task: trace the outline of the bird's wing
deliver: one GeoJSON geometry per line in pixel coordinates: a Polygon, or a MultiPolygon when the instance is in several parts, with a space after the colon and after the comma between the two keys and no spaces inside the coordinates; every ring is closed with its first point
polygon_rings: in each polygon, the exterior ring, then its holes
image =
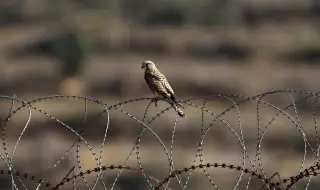
{"type": "Polygon", "coordinates": [[[168,81],[164,75],[162,73],[160,76],[162,84],[165,89],[167,93],[167,94],[171,95],[168,97],[171,98],[173,100],[175,100],[174,93],[174,92],[168,81]]]}
{"type": "Polygon", "coordinates": [[[144,77],[149,87],[153,93],[157,93],[158,94],[164,98],[168,98],[172,95],[169,93],[168,92],[163,84],[161,76],[157,74],[149,73],[145,73],[145,75],[144,77]]]}
{"type": "Polygon", "coordinates": [[[175,104],[178,104],[176,105],[182,108],[184,108],[184,107],[180,102],[176,102],[176,100],[173,89],[172,88],[166,78],[162,73],[161,76],[162,80],[161,80],[163,85],[166,90],[167,94],[168,97],[166,98],[170,98],[174,103],[175,101],[175,104]]]}

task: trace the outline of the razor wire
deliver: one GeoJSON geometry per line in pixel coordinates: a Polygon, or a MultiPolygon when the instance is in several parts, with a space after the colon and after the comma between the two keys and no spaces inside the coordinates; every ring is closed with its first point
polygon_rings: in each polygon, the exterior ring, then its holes
{"type": "Polygon", "coordinates": [[[320,173],[319,153],[320,147],[317,120],[317,112],[319,93],[294,90],[275,90],[252,96],[212,94],[187,99],[180,101],[186,107],[197,111],[200,128],[196,149],[192,160],[193,164],[182,168],[176,165],[174,161],[175,152],[173,146],[177,144],[175,140],[178,126],[184,119],[175,114],[174,121],[169,124],[172,129],[168,146],[152,126],[152,124],[163,118],[172,107],[167,107],[163,109],[158,109],[156,114],[151,114],[150,110],[153,106],[154,98],[141,98],[124,101],[114,104],[90,97],[63,95],[56,95],[40,97],[29,101],[22,100],[16,96],[10,96],[0,95],[0,101],[10,101],[10,107],[0,106],[2,110],[7,110],[7,114],[2,123],[1,128],[2,148],[0,155],[4,167],[0,169],[0,176],[9,176],[12,189],[63,189],[69,184],[74,189],[81,188],[90,189],[115,189],[121,177],[125,175],[124,172],[130,172],[143,178],[149,189],[190,189],[189,184],[195,171],[202,172],[211,185],[211,189],[224,189],[218,185],[220,178],[226,178],[223,173],[219,177],[211,175],[209,170],[219,169],[237,171],[238,175],[232,189],[251,189],[253,183],[260,182],[260,189],[288,189],[299,188],[308,189],[310,185],[318,180],[316,176],[320,173]],[[66,144],[67,149],[46,173],[47,174],[60,165],[74,149],[76,153],[72,169],[65,171],[63,178],[55,182],[51,180],[35,176],[26,171],[18,171],[13,161],[23,138],[33,119],[35,113],[41,114],[65,129],[76,137],[70,144],[66,144]],[[301,136],[303,149],[302,159],[296,173],[292,173],[289,177],[285,177],[274,168],[272,175],[268,174],[263,164],[262,145],[269,129],[280,117],[284,117],[290,121],[301,136]],[[104,132],[99,149],[97,152],[85,137],[86,131],[94,130],[94,126],[77,129],[50,113],[45,108],[41,108],[35,104],[47,101],[60,101],[58,100],[77,101],[84,113],[82,123],[88,123],[89,103],[99,106],[101,110],[94,114],[93,119],[104,118],[104,132]],[[109,163],[105,166],[102,162],[104,155],[108,153],[104,149],[107,143],[113,143],[108,141],[109,128],[115,127],[110,124],[114,112],[120,114],[125,118],[136,123],[140,128],[134,144],[130,151],[125,152],[126,158],[121,164],[109,163]],[[204,142],[218,122],[235,138],[241,151],[241,164],[222,162],[206,162],[204,155],[204,148],[210,148],[204,142]],[[143,163],[143,156],[141,152],[141,143],[145,133],[150,133],[162,150],[169,168],[165,177],[151,175],[145,170],[149,169],[143,163]],[[244,119],[241,106],[252,104],[255,109],[250,110],[250,116],[256,120],[256,125],[251,129],[251,133],[256,133],[254,156],[249,155],[243,127],[244,119]],[[24,110],[28,110],[28,116],[22,129],[12,149],[9,148],[7,131],[11,126],[10,121],[14,120],[16,115],[24,110]],[[312,127],[315,140],[309,140],[305,131],[306,127],[302,124],[301,117],[302,103],[306,107],[310,122],[307,127],[312,127]],[[89,169],[84,169],[81,159],[81,151],[85,148],[90,152],[97,166],[89,169]],[[123,107],[131,105],[135,103],[146,105],[142,117],[123,107]],[[266,125],[261,124],[264,118],[262,114],[263,107],[267,107],[275,112],[266,125]],[[215,105],[208,106],[212,100],[224,102],[228,102],[229,106],[220,112],[215,111],[215,105]],[[115,177],[108,187],[104,174],[110,171],[117,171],[115,177]],[[235,117],[232,124],[224,118],[235,111],[235,117]],[[129,166],[128,161],[133,158],[134,153],[138,167],[129,166]],[[309,153],[313,156],[313,164],[307,167],[306,162],[309,153]],[[272,96],[285,98],[284,100],[274,104],[271,100],[272,96]],[[297,187],[298,182],[305,180],[304,184],[297,187]],[[205,123],[205,117],[209,118],[209,123],[205,123]],[[94,174],[94,180],[90,176],[94,174]],[[79,186],[79,180],[83,182],[79,186]],[[170,185],[174,183],[179,185],[170,185]]]}

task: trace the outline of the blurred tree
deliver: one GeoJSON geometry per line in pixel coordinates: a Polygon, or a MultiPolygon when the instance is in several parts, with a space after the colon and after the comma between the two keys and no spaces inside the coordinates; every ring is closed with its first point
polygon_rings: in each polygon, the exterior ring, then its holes
{"type": "MultiPolygon", "coordinates": [[[[92,36],[89,29],[94,26],[98,23],[91,19],[91,15],[86,13],[95,11],[90,9],[78,7],[73,0],[68,0],[66,1],[60,1],[61,4],[55,5],[55,11],[60,18],[57,25],[56,29],[64,32],[52,40],[49,44],[50,54],[60,61],[61,65],[61,72],[62,80],[59,87],[62,94],[75,94],[82,95],[85,93],[86,89],[85,85],[80,76],[80,74],[86,62],[88,57],[91,50],[91,45],[90,40],[92,36]]],[[[49,5],[47,9],[50,9],[49,5]]]]}
{"type": "Polygon", "coordinates": [[[80,76],[82,70],[87,59],[88,54],[90,50],[89,47],[90,47],[85,40],[85,38],[81,36],[81,32],[76,29],[74,29],[62,36],[54,40],[52,44],[52,52],[54,56],[61,62],[61,72],[63,79],[60,84],[59,88],[60,88],[61,93],[69,95],[73,95],[75,94],[80,95],[84,95],[86,90],[85,85],[80,76]]]}
{"type": "Polygon", "coordinates": [[[54,7],[50,7],[52,2],[47,1],[46,8],[50,14],[56,15],[56,26],[54,27],[55,31],[52,32],[57,33],[53,35],[55,36],[48,38],[45,34],[43,37],[44,40],[38,44],[38,49],[43,52],[46,53],[60,61],[61,65],[61,71],[62,77],[74,76],[80,73],[85,61],[88,54],[89,46],[85,40],[86,36],[82,31],[82,27],[79,27],[76,19],[76,15],[77,11],[74,4],[71,0],[65,1],[57,1],[54,7]]]}
{"type": "Polygon", "coordinates": [[[62,62],[62,71],[63,75],[67,76],[71,76],[75,75],[80,72],[85,60],[87,52],[85,47],[84,46],[84,45],[79,37],[77,32],[73,31],[73,32],[68,33],[56,39],[52,42],[52,54],[62,62]]]}
{"type": "Polygon", "coordinates": [[[0,27],[2,26],[6,26],[6,25],[22,21],[22,17],[21,13],[22,7],[22,2],[16,1],[0,1],[0,27]]]}

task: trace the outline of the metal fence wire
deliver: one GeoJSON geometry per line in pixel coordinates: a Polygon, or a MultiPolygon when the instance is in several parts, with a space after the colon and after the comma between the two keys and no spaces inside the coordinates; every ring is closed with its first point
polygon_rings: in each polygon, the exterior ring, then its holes
{"type": "MultiPolygon", "coordinates": [[[[151,98],[143,98],[128,100],[112,105],[105,101],[99,100],[91,97],[56,95],[42,97],[29,101],[25,101],[15,96],[0,95],[1,114],[3,115],[1,128],[2,148],[0,152],[2,163],[0,161],[0,190],[6,184],[13,189],[121,189],[117,186],[122,183],[120,179],[128,173],[139,176],[145,185],[144,189],[195,189],[195,186],[190,186],[192,178],[195,174],[205,179],[209,184],[210,189],[226,189],[219,185],[221,179],[234,178],[231,189],[314,189],[320,183],[316,176],[320,173],[319,152],[319,138],[317,124],[317,111],[320,93],[292,90],[275,90],[249,97],[238,95],[230,95],[212,94],[199,97],[194,97],[181,101],[186,109],[188,120],[179,117],[168,104],[165,109],[155,108],[151,98]],[[29,148],[30,151],[24,151],[20,148],[32,122],[36,122],[35,114],[42,115],[55,124],[59,128],[64,128],[76,138],[65,144],[66,149],[53,164],[48,165],[44,175],[28,171],[18,171],[22,164],[14,160],[23,154],[37,154],[36,147],[29,148]],[[86,134],[96,126],[82,125],[78,127],[68,123],[50,113],[50,107],[41,107],[40,103],[49,101],[75,101],[85,118],[78,123],[88,123],[90,107],[94,105],[101,108],[91,111],[92,119],[104,119],[103,127],[104,133],[98,148],[93,145],[86,138],[86,134]],[[285,130],[281,138],[299,150],[299,164],[292,166],[293,173],[282,174],[283,169],[277,166],[265,168],[268,155],[263,153],[267,149],[265,140],[276,123],[285,119],[287,123],[280,126],[278,130],[285,130]],[[125,157],[120,163],[108,163],[103,160],[105,155],[113,153],[105,150],[105,146],[114,141],[108,140],[110,131],[115,125],[111,125],[115,114],[120,114],[123,122],[129,120],[134,124],[125,127],[130,128],[137,127],[138,132],[131,148],[122,150],[125,157]],[[239,157],[238,163],[231,163],[229,159],[222,160],[206,159],[205,153],[215,150],[210,143],[206,144],[206,139],[210,137],[210,132],[219,125],[225,131],[229,133],[230,142],[235,143],[234,147],[238,147],[241,151],[234,151],[239,157]],[[192,164],[181,167],[174,158],[181,147],[176,140],[181,122],[198,122],[194,133],[197,139],[193,155],[184,155],[190,158],[192,164]],[[141,153],[143,139],[148,137],[156,141],[156,146],[162,150],[165,160],[151,169],[156,170],[165,170],[166,176],[150,174],[150,165],[144,165],[145,154],[141,153]],[[16,138],[10,137],[9,129],[17,127],[18,122],[14,122],[20,112],[27,112],[27,117],[16,138]],[[168,119],[162,124],[171,129],[166,135],[166,141],[152,125],[152,124],[168,116],[170,112],[172,120],[168,119]],[[50,177],[64,160],[70,159],[71,151],[75,152],[72,162],[54,181],[50,177]],[[85,168],[82,150],[90,153],[96,166],[89,168],[85,168]],[[129,107],[134,104],[142,104],[141,117],[129,107]],[[114,172],[114,177],[107,184],[108,172],[114,172]],[[225,108],[215,109],[219,103],[229,105],[225,108]],[[248,127],[246,121],[249,117],[255,124],[248,127]],[[136,166],[130,166],[129,159],[135,159],[136,166]],[[299,135],[291,136],[290,131],[297,131],[299,135]],[[13,145],[9,146],[9,139],[15,139],[13,145]],[[246,135],[253,136],[252,140],[247,140],[246,135]],[[219,170],[218,174],[212,174],[213,170],[219,170]],[[229,175],[230,170],[237,175],[229,175]],[[270,115],[264,115],[266,109],[270,115]],[[248,143],[255,145],[249,147],[248,143]],[[244,109],[249,110],[244,114],[244,109]],[[187,114],[192,110],[193,114],[187,114]],[[288,127],[288,122],[292,124],[288,127]]],[[[36,131],[46,130],[44,125],[36,131]]],[[[287,150],[282,150],[285,156],[287,150]]],[[[225,151],[233,151],[226,148],[225,151]]],[[[281,161],[275,159],[275,163],[281,161]]]]}

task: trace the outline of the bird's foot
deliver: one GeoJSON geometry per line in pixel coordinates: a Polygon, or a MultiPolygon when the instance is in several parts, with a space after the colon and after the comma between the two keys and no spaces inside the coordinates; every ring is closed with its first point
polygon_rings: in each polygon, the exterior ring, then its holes
{"type": "Polygon", "coordinates": [[[155,105],[155,107],[158,107],[158,99],[152,99],[152,103],[153,101],[155,105]]]}

